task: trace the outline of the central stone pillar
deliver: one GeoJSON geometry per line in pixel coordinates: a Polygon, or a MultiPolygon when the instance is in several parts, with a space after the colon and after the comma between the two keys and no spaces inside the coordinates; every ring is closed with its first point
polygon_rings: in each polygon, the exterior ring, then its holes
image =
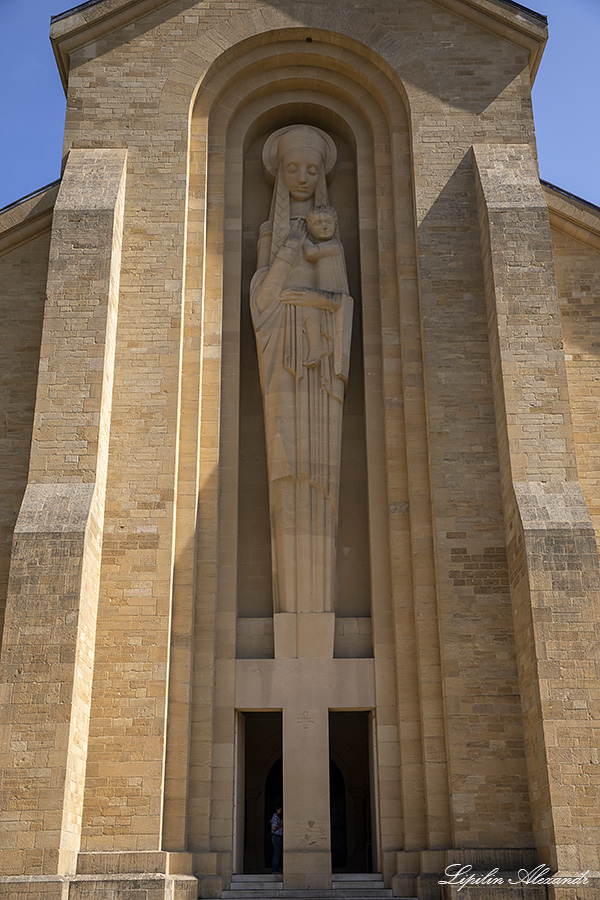
{"type": "Polygon", "coordinates": [[[283,751],[284,849],[283,859],[284,885],[285,890],[330,889],[331,883],[329,757],[328,708],[317,706],[301,701],[289,703],[283,712],[283,751]]]}

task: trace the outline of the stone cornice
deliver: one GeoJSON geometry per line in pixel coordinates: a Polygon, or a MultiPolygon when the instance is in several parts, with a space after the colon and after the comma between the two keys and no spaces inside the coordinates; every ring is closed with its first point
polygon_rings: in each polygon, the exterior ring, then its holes
{"type": "MultiPolygon", "coordinates": [[[[70,54],[75,50],[116,30],[163,6],[167,6],[172,0],[91,0],[52,18],[50,36],[65,92],[68,80],[70,54]]],[[[539,66],[547,37],[547,23],[545,18],[516,4],[502,0],[429,0],[429,1],[526,50],[529,56],[529,64],[532,83],[539,66]]],[[[196,1],[190,0],[190,6],[196,1]]]]}
{"type": "Polygon", "coordinates": [[[59,182],[57,181],[28,196],[4,209],[0,210],[0,255],[5,253],[30,240],[51,226],[53,210],[59,187],[59,182]]]}
{"type": "Polygon", "coordinates": [[[600,252],[600,208],[568,193],[547,182],[541,182],[548,206],[551,227],[600,252]]]}

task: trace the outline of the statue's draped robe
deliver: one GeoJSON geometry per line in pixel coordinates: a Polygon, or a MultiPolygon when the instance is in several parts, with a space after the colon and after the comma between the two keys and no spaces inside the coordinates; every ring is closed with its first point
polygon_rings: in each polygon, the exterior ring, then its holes
{"type": "MultiPolygon", "coordinates": [[[[270,267],[266,265],[257,270],[251,284],[250,303],[256,337],[264,405],[273,563],[274,608],[276,612],[332,612],[334,600],[343,403],[348,370],[352,309],[342,258],[343,277],[332,267],[338,291],[318,289],[316,267],[303,259],[300,247],[294,265],[275,268],[265,283],[270,267]],[[304,320],[307,315],[319,318],[320,342],[317,365],[307,366],[308,348],[304,320]],[[257,304],[257,294],[262,288],[261,303],[257,304]]],[[[271,241],[270,230],[261,229],[261,241],[271,241]]],[[[270,255],[259,244],[259,260],[270,255]]]]}

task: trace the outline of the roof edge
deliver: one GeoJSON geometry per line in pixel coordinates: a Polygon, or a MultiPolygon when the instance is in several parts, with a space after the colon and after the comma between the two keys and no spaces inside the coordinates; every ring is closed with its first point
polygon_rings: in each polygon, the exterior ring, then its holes
{"type": "Polygon", "coordinates": [[[19,206],[29,199],[36,197],[59,185],[61,179],[59,178],[35,190],[0,208],[0,217],[4,215],[7,211],[19,206]]]}
{"type": "Polygon", "coordinates": [[[540,179],[548,205],[551,227],[600,252],[600,207],[547,181],[540,179]]]}
{"type": "Polygon", "coordinates": [[[527,51],[531,84],[534,83],[548,38],[548,20],[545,15],[537,13],[525,6],[512,0],[429,0],[437,5],[458,15],[462,18],[472,22],[488,31],[509,41],[527,51]]]}
{"type": "Polygon", "coordinates": [[[51,25],[55,22],[66,18],[75,13],[98,4],[102,0],[85,0],[85,2],[79,4],[55,15],[50,15],[50,21],[51,25]]]}
{"type": "Polygon", "coordinates": [[[60,179],[39,189],[0,209],[0,255],[30,240],[49,228],[51,224],[54,206],[59,191],[60,179]]]}
{"type": "Polygon", "coordinates": [[[519,10],[525,13],[533,18],[542,22],[548,25],[548,17],[544,14],[538,12],[513,0],[499,0],[506,5],[519,10]]]}

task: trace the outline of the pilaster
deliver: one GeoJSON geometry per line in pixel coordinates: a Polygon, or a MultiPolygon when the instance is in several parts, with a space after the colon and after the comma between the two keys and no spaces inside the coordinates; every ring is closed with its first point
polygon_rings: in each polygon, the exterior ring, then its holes
{"type": "MultiPolygon", "coordinates": [[[[125,186],[126,150],[71,150],[54,211],[41,356],[28,484],[15,529],[0,676],[0,769],[1,871],[8,876],[62,876],[74,873],[79,848],[90,709],[112,390],[125,186]]],[[[0,885],[0,896],[20,896],[21,888],[4,880],[0,885]]],[[[41,889],[40,896],[51,896],[62,888],[56,879],[41,889]]]]}
{"type": "Polygon", "coordinates": [[[600,621],[598,555],[593,527],[578,480],[548,215],[536,166],[527,145],[476,145],[474,149],[501,474],[532,816],[540,861],[564,873],[598,869],[600,835],[596,811],[600,794],[599,733],[600,621]]]}

